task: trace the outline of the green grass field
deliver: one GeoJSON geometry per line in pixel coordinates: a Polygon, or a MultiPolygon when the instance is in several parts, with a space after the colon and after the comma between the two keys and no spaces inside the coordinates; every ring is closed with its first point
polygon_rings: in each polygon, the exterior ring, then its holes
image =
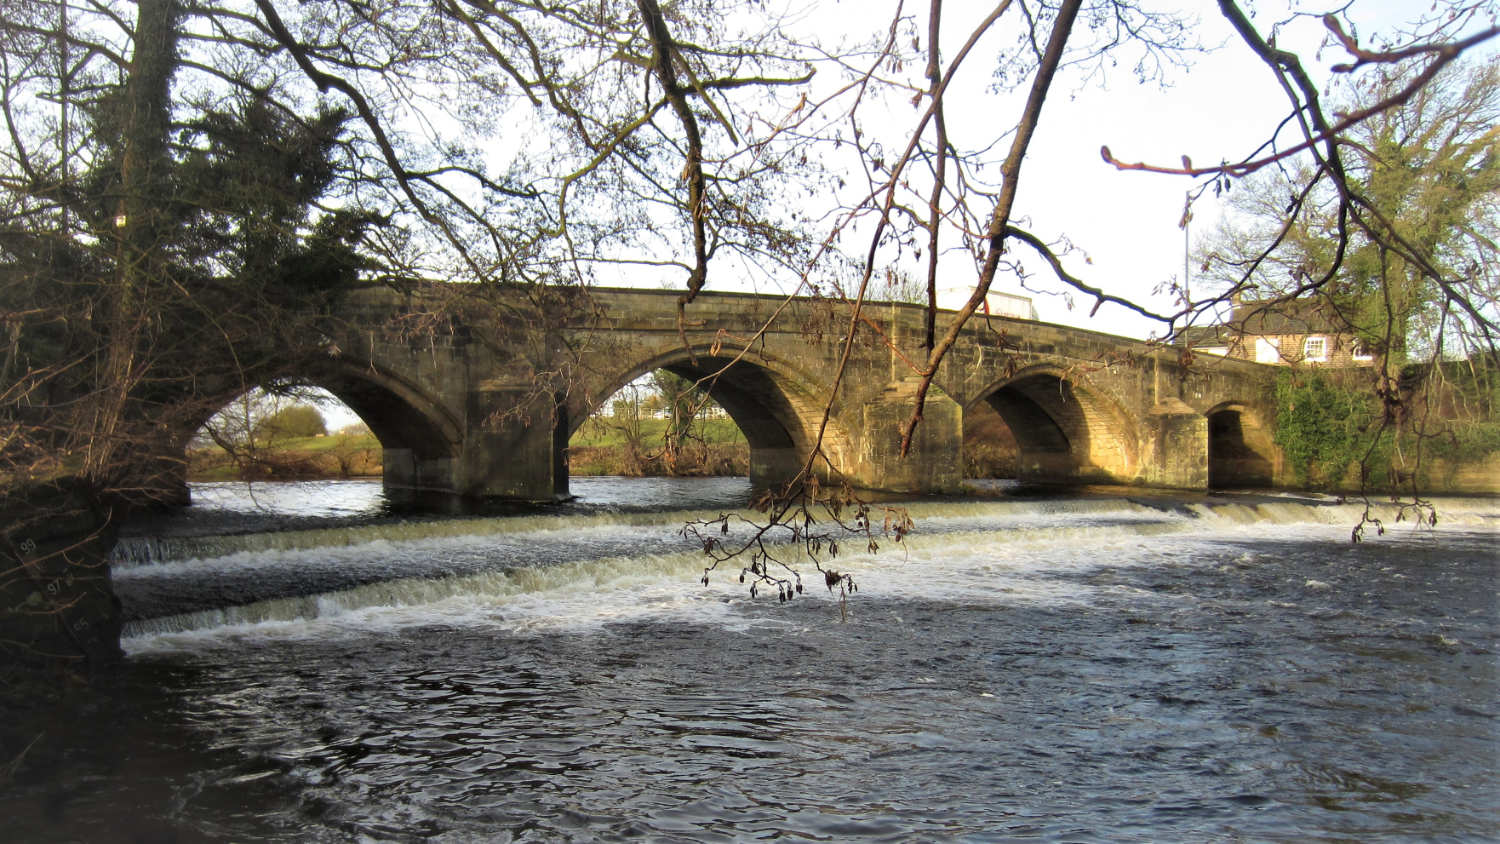
{"type": "MultiPolygon", "coordinates": [[[[594,417],[584,422],[570,440],[570,447],[623,447],[626,443],[626,437],[620,426],[607,417],[594,417]]],[[[698,424],[703,440],[708,443],[729,445],[746,443],[744,436],[732,420],[725,418],[703,420],[698,424]]],[[[668,420],[649,418],[641,420],[641,444],[648,448],[662,446],[668,420]]]]}
{"type": "Polygon", "coordinates": [[[333,434],[321,437],[290,438],[278,441],[263,451],[258,460],[247,466],[238,465],[216,444],[189,451],[189,479],[200,481],[256,479],[371,476],[381,474],[382,447],[373,434],[365,432],[357,434],[333,434]]]}

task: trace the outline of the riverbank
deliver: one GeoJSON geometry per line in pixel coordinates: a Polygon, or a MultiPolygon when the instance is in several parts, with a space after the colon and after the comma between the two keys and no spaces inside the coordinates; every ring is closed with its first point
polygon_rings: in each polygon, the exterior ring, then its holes
{"type": "MultiPolygon", "coordinates": [[[[643,419],[629,427],[604,420],[587,422],[572,440],[567,453],[570,476],[678,477],[745,476],[749,473],[750,455],[748,442],[729,419],[714,419],[701,423],[701,429],[672,448],[666,445],[666,420],[643,419]]],[[[381,443],[371,433],[363,432],[291,439],[234,456],[215,445],[189,451],[188,479],[193,482],[331,480],[381,476],[383,463],[381,443]]]]}
{"type": "Polygon", "coordinates": [[[360,432],[288,439],[263,448],[247,449],[233,455],[216,445],[190,450],[188,454],[188,479],[193,482],[345,479],[363,477],[379,477],[383,470],[381,445],[372,433],[360,432]]]}
{"type": "Polygon", "coordinates": [[[569,474],[574,476],[677,477],[745,476],[749,473],[750,455],[748,442],[733,421],[727,418],[696,419],[688,435],[671,444],[667,435],[668,420],[651,418],[630,420],[595,417],[585,422],[570,440],[568,451],[569,474]]]}
{"type": "MultiPolygon", "coordinates": [[[[670,456],[663,451],[634,452],[624,446],[577,446],[568,450],[569,475],[576,477],[624,476],[629,477],[734,477],[748,475],[749,449],[747,444],[717,443],[690,447],[670,456]]],[[[189,480],[194,482],[331,480],[378,477],[382,474],[381,452],[377,443],[373,449],[361,450],[348,459],[329,451],[291,450],[268,452],[249,462],[237,463],[222,452],[190,455],[189,480]]]]}

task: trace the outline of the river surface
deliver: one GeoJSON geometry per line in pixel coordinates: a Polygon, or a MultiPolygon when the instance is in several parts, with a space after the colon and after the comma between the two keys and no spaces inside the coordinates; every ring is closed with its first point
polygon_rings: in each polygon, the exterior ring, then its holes
{"type": "Polygon", "coordinates": [[[914,502],[908,541],[837,558],[860,587],[843,601],[816,577],[788,603],[738,583],[739,568],[720,567],[703,586],[705,558],[679,532],[686,521],[744,506],[744,480],[575,479],[579,502],[527,514],[411,519],[384,513],[377,483],[198,486],[194,506],[175,519],[138,528],[118,549],[113,576],[127,619],[127,664],[95,700],[60,707],[36,726],[49,751],[0,794],[8,841],[749,841],[1483,841],[1500,837],[1500,500],[1442,500],[1436,529],[1387,521],[1385,534],[1351,545],[1355,507],[1292,497],[1011,496],[914,502]]]}

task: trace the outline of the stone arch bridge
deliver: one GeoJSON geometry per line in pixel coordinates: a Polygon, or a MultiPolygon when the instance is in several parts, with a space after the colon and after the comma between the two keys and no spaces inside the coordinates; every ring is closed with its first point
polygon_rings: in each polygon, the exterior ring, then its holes
{"type": "Polygon", "coordinates": [[[1273,370],[1259,364],[1214,358],[1185,363],[1175,350],[1094,332],[1020,319],[975,316],[938,372],[910,453],[900,457],[901,424],[911,415],[918,380],[909,361],[921,361],[922,308],[899,304],[867,304],[843,379],[833,386],[849,325],[849,306],[824,300],[727,293],[702,293],[678,324],[677,291],[544,289],[523,292],[438,285],[412,294],[379,289],[358,290],[340,311],[340,327],[327,333],[328,358],[301,375],[341,398],[366,421],[384,446],[384,484],[396,501],[435,494],[465,498],[554,499],[568,495],[566,448],[571,433],[619,388],[652,369],[664,369],[702,382],[743,431],[750,444],[752,482],[764,487],[794,476],[815,443],[825,407],[832,403],[818,471],[864,489],[909,493],[955,491],[963,477],[964,419],[996,415],[1008,428],[1019,450],[1018,473],[1023,480],[1068,483],[1103,482],[1190,489],[1214,486],[1268,486],[1285,479],[1271,438],[1273,370]]]}

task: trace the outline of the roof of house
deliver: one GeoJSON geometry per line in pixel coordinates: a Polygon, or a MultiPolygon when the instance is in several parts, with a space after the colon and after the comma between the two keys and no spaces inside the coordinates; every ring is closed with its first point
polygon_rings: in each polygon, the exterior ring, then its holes
{"type": "Polygon", "coordinates": [[[1251,301],[1240,301],[1235,304],[1228,319],[1222,323],[1203,326],[1189,326],[1178,332],[1177,343],[1189,347],[1217,346],[1229,344],[1236,336],[1264,336],[1326,334],[1335,334],[1347,331],[1328,302],[1321,299],[1270,299],[1251,301]]]}
{"type": "Polygon", "coordinates": [[[1189,326],[1180,330],[1177,335],[1177,344],[1192,348],[1197,348],[1207,346],[1219,346],[1226,345],[1229,339],[1229,333],[1224,325],[1215,324],[1206,326],[1189,326]]]}
{"type": "Polygon", "coordinates": [[[1243,301],[1236,304],[1226,325],[1234,332],[1247,335],[1275,335],[1337,333],[1341,330],[1341,324],[1327,301],[1319,299],[1296,299],[1284,300],[1275,299],[1259,301],[1243,301]]]}

